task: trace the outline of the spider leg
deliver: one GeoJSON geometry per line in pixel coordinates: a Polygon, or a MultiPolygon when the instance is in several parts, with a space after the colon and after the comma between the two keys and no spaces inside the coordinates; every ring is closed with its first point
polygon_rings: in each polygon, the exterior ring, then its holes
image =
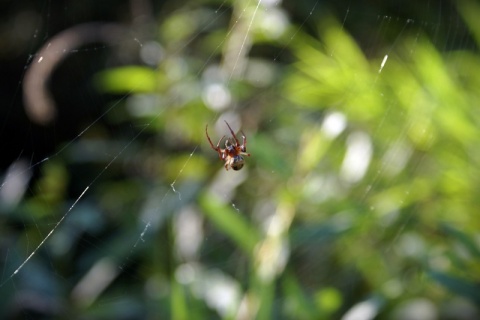
{"type": "Polygon", "coordinates": [[[240,147],[240,148],[242,151],[242,155],[250,156],[250,154],[248,153],[246,153],[246,149],[247,139],[244,133],[242,132],[244,131],[240,131],[242,135],[243,141],[243,143],[240,147]]]}
{"type": "Polygon", "coordinates": [[[232,168],[233,159],[232,157],[228,157],[225,161],[225,165],[224,166],[227,171],[231,168],[232,168]]]}
{"type": "Polygon", "coordinates": [[[221,142],[225,137],[226,136],[222,136],[222,138],[220,138],[217,144],[216,148],[219,148],[219,146],[221,142]]]}
{"type": "MultiPolygon", "coordinates": [[[[207,123],[205,131],[206,133],[207,138],[211,146],[211,148],[215,150],[216,151],[218,151],[219,144],[217,144],[217,148],[216,146],[215,148],[208,134],[208,125],[207,123]]],[[[219,142],[220,144],[220,141],[219,142]]]]}
{"type": "Polygon", "coordinates": [[[208,134],[208,123],[205,130],[206,134],[206,135],[212,149],[218,152],[219,158],[223,160],[224,158],[224,153],[220,147],[219,146],[222,140],[225,136],[222,137],[218,142],[216,146],[216,148],[213,144],[208,134]]]}
{"type": "Polygon", "coordinates": [[[243,146],[246,148],[247,139],[243,131],[240,131],[242,135],[243,141],[243,146]]]}
{"type": "Polygon", "coordinates": [[[224,120],[228,127],[236,143],[237,148],[239,145],[240,147],[240,144],[235,134],[231,128],[226,120],[224,120]]]}
{"type": "Polygon", "coordinates": [[[225,137],[226,136],[222,136],[222,138],[220,138],[218,142],[215,150],[218,152],[220,159],[224,160],[225,154],[224,150],[222,150],[219,146],[221,142],[225,137]]]}

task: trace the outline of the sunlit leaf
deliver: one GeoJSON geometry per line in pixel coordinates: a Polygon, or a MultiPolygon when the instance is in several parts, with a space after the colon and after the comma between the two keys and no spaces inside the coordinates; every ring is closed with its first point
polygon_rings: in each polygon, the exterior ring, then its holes
{"type": "Polygon", "coordinates": [[[95,79],[95,83],[100,90],[109,93],[129,93],[152,92],[158,87],[158,72],[147,67],[133,66],[127,66],[108,70],[98,74],[95,79]]]}

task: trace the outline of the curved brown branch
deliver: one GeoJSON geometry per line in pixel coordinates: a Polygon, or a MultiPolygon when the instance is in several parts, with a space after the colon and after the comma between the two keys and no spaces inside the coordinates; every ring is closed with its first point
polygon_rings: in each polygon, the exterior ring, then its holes
{"type": "Polygon", "coordinates": [[[87,23],[73,27],[62,32],[55,36],[42,47],[35,56],[26,72],[23,84],[23,99],[27,115],[32,121],[42,125],[46,125],[54,119],[56,115],[55,104],[47,88],[46,84],[54,69],[72,50],[88,43],[97,42],[113,43],[118,42],[119,38],[126,34],[128,29],[118,24],[108,23],[87,23]]]}

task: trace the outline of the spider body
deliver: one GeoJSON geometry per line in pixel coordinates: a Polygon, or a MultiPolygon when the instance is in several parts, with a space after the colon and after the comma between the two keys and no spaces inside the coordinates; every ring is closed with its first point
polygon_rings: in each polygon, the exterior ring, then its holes
{"type": "Polygon", "coordinates": [[[233,131],[227,122],[225,121],[232,135],[232,138],[227,138],[225,141],[225,148],[220,148],[220,143],[225,137],[224,135],[218,142],[215,147],[208,134],[208,124],[205,130],[207,138],[210,144],[211,148],[217,152],[221,160],[225,162],[224,166],[226,170],[232,169],[237,171],[243,168],[245,161],[244,156],[250,156],[250,154],[246,152],[246,146],[247,140],[243,131],[240,131],[242,135],[243,140],[241,144],[233,131]]]}

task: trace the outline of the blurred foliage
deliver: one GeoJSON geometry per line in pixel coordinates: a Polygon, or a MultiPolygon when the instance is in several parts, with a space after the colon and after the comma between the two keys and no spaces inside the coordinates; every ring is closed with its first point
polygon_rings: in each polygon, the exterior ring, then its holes
{"type": "MultiPolygon", "coordinates": [[[[426,311],[435,318],[474,319],[480,315],[480,220],[478,216],[480,180],[480,116],[479,111],[480,55],[466,46],[445,51],[412,20],[407,19],[394,41],[377,38],[374,51],[367,54],[357,39],[331,15],[291,23],[285,10],[272,5],[238,1],[207,4],[181,4],[154,23],[157,35],[140,46],[154,63],[124,65],[99,71],[91,81],[100,92],[119,98],[103,107],[100,118],[88,124],[87,130],[58,148],[53,158],[39,164],[40,172],[26,196],[17,205],[2,204],[2,278],[0,314],[5,317],[152,319],[337,319],[410,319],[408,315],[426,311]],[[251,155],[242,171],[226,171],[205,138],[205,125],[214,142],[228,132],[223,119],[246,134],[251,155]],[[372,311],[371,317],[360,314],[362,305],[372,311]]],[[[460,1],[457,8],[478,43],[480,7],[472,2],[460,1]]]]}

